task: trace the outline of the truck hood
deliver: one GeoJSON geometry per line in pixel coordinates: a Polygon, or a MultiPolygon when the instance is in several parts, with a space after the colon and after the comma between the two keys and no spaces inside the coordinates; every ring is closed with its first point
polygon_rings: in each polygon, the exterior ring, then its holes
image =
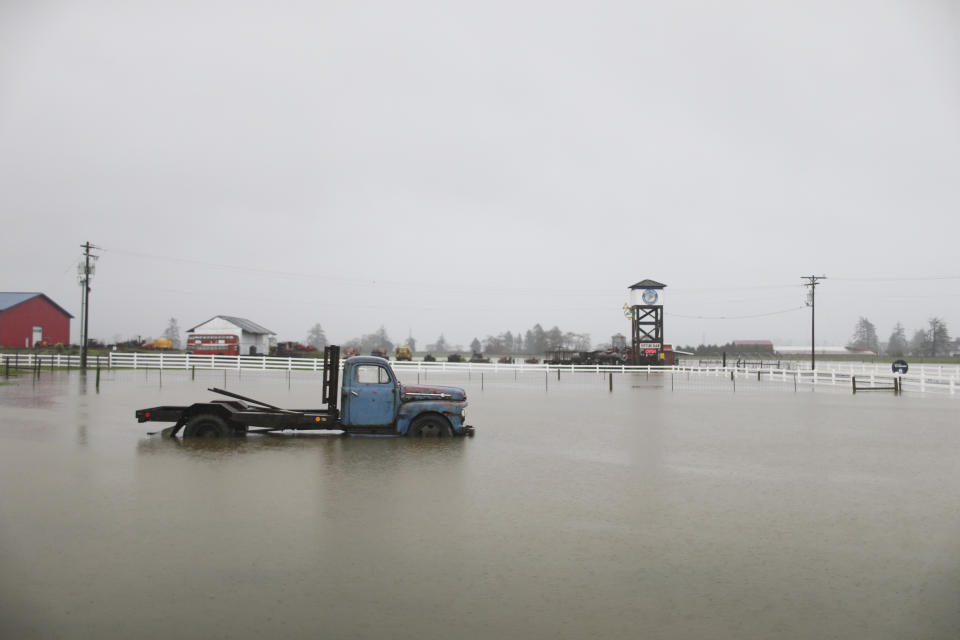
{"type": "Polygon", "coordinates": [[[437,400],[462,401],[466,399],[466,394],[463,388],[448,386],[441,386],[401,385],[401,401],[406,402],[418,400],[437,400]]]}

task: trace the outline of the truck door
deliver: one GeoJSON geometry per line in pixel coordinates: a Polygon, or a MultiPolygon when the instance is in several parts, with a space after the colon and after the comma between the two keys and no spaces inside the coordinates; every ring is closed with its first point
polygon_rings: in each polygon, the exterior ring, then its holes
{"type": "Polygon", "coordinates": [[[358,364],[353,369],[352,378],[347,384],[346,401],[344,405],[348,405],[347,416],[347,424],[354,426],[375,426],[390,425],[394,423],[396,414],[396,407],[398,400],[397,385],[389,371],[383,366],[376,364],[358,364]]]}

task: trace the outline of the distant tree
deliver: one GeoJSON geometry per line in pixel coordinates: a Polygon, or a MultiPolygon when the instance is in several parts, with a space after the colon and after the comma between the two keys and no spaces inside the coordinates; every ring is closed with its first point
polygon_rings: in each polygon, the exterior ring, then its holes
{"type": "Polygon", "coordinates": [[[413,335],[409,335],[407,340],[406,342],[406,346],[410,347],[411,352],[416,352],[416,347],[417,343],[416,339],[411,336],[413,335]]]}
{"type": "Polygon", "coordinates": [[[394,345],[390,339],[383,325],[382,325],[372,337],[371,344],[371,349],[378,349],[388,353],[393,351],[394,345]]]}
{"type": "Polygon", "coordinates": [[[371,334],[366,334],[359,338],[354,338],[347,342],[342,346],[354,348],[361,353],[368,353],[375,350],[379,350],[389,354],[394,349],[394,345],[390,340],[385,328],[382,325],[377,331],[371,334]]]}
{"type": "Polygon", "coordinates": [[[486,352],[490,354],[496,354],[500,355],[511,354],[517,352],[516,345],[516,339],[510,330],[495,336],[487,336],[483,341],[483,347],[486,352]]]}
{"type": "Polygon", "coordinates": [[[481,342],[475,337],[470,344],[471,350],[475,353],[482,352],[482,347],[481,342]]]}
{"type": "Polygon", "coordinates": [[[525,333],[525,347],[528,354],[537,354],[546,353],[547,347],[545,332],[539,323],[525,333]]]}
{"type": "Polygon", "coordinates": [[[483,350],[491,354],[496,354],[505,353],[505,351],[501,333],[501,336],[487,336],[483,342],[483,350]]]}
{"type": "Polygon", "coordinates": [[[928,320],[928,328],[927,332],[928,336],[929,351],[929,355],[933,356],[948,355],[950,351],[951,341],[946,324],[942,319],[934,317],[928,320]]]}
{"type": "Polygon", "coordinates": [[[927,340],[927,332],[922,329],[918,329],[914,334],[909,343],[909,354],[917,356],[922,356],[927,355],[929,348],[927,340]]]}
{"type": "Polygon", "coordinates": [[[860,317],[855,327],[854,335],[851,338],[849,346],[859,349],[864,349],[879,353],[880,349],[875,326],[866,317],[860,317]]]}
{"type": "Polygon", "coordinates": [[[167,329],[163,332],[163,337],[170,339],[174,349],[180,349],[182,344],[180,336],[180,330],[176,318],[170,317],[167,329]]]}
{"type": "Polygon", "coordinates": [[[563,347],[578,351],[589,351],[591,343],[589,334],[585,333],[581,334],[572,332],[568,332],[564,334],[563,341],[563,347]]]}
{"type": "Polygon", "coordinates": [[[441,334],[435,343],[427,345],[427,350],[431,352],[443,353],[447,353],[449,350],[449,345],[446,340],[443,334],[441,334]]]}
{"type": "Polygon", "coordinates": [[[886,347],[886,353],[891,356],[898,357],[902,357],[907,353],[908,345],[904,327],[899,321],[895,326],[891,334],[886,347]]]}
{"type": "Polygon", "coordinates": [[[320,323],[317,323],[311,327],[305,340],[305,344],[320,350],[327,346],[327,339],[320,323]]]}
{"type": "Polygon", "coordinates": [[[564,336],[560,329],[556,326],[555,326],[545,333],[546,350],[551,350],[563,348],[564,344],[564,336]]]}
{"type": "Polygon", "coordinates": [[[514,336],[509,330],[499,335],[502,343],[501,349],[495,353],[506,355],[514,353],[514,336]]]}

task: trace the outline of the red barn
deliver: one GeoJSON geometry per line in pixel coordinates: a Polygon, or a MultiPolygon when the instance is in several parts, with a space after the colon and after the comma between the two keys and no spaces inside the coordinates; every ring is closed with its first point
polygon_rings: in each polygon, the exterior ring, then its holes
{"type": "Polygon", "coordinates": [[[70,343],[70,320],[73,316],[42,293],[16,292],[0,292],[0,347],[17,348],[70,343]]]}

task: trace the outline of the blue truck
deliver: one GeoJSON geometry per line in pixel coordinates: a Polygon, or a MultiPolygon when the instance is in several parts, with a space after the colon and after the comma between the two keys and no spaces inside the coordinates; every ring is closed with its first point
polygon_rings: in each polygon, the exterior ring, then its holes
{"type": "Polygon", "coordinates": [[[460,387],[408,385],[401,384],[386,358],[370,356],[355,356],[342,361],[342,386],[340,382],[341,361],[339,346],[327,346],[324,351],[322,402],[326,407],[318,409],[285,409],[218,388],[208,389],[231,399],[216,399],[185,406],[160,406],[136,410],[135,415],[138,422],[171,422],[175,424],[161,431],[165,437],[176,437],[180,431],[188,438],[209,438],[238,436],[250,433],[267,433],[288,430],[337,430],[346,435],[380,435],[422,437],[474,436],[474,427],[465,424],[466,392],[460,387]]]}

